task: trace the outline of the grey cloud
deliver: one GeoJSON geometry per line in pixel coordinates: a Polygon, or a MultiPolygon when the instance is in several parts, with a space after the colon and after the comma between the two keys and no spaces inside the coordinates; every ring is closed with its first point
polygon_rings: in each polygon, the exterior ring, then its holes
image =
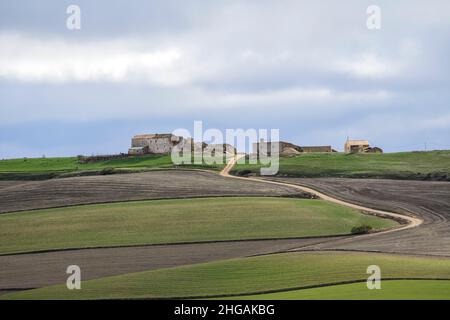
{"type": "MultiPolygon", "coordinates": [[[[5,0],[0,3],[0,34],[16,36],[27,41],[0,43],[4,69],[0,71],[0,111],[2,135],[50,122],[67,122],[74,131],[78,127],[93,133],[99,127],[114,138],[119,135],[111,123],[121,122],[129,129],[119,132],[121,136],[133,133],[133,123],[140,130],[169,131],[180,126],[188,127],[196,118],[218,128],[251,127],[281,128],[282,137],[302,143],[331,143],[338,147],[347,135],[371,139],[390,150],[422,140],[435,141],[439,144],[450,144],[447,125],[450,97],[448,93],[450,41],[450,1],[376,1],[382,8],[382,30],[368,31],[365,24],[367,6],[373,2],[356,0],[341,2],[332,0],[314,1],[159,1],[41,1],[5,0]],[[82,29],[79,33],[65,30],[65,8],[70,2],[82,7],[82,29]],[[164,57],[172,47],[179,52],[179,57],[162,68],[149,67],[149,55],[160,51],[164,57]],[[30,65],[46,68],[29,82],[25,75],[32,74],[30,65]],[[120,77],[111,77],[119,68],[115,61],[122,61],[120,77]],[[27,44],[30,39],[39,43],[32,51],[27,44]]],[[[16,154],[31,147],[24,136],[12,137],[0,144],[16,154]]],[[[45,149],[45,139],[53,133],[43,125],[38,143],[41,149],[45,149]]],[[[82,145],[75,137],[70,138],[78,151],[82,145]]],[[[124,140],[118,142],[117,149],[123,150],[128,142],[124,140]]],[[[70,151],[53,149],[54,154],[63,154],[70,151]]],[[[112,142],[105,150],[115,149],[112,142]]]]}

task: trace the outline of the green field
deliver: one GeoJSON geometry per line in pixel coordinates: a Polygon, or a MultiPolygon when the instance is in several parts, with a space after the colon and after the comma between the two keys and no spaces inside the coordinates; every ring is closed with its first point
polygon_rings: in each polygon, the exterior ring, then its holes
{"type": "MultiPolygon", "coordinates": [[[[365,281],[368,277],[366,270],[369,265],[378,265],[381,269],[383,279],[394,278],[450,279],[450,258],[415,257],[411,256],[368,253],[318,252],[316,253],[287,253],[221,261],[121,275],[82,282],[82,290],[68,290],[65,285],[61,285],[20,292],[0,297],[4,299],[72,299],[169,298],[178,297],[193,298],[264,293],[271,290],[296,290],[304,287],[338,283],[344,281],[365,281]]],[[[436,283],[436,291],[442,294],[446,284],[450,290],[450,281],[436,283]]],[[[409,297],[406,288],[394,291],[399,294],[395,298],[401,299],[409,297]]],[[[413,282],[410,291],[420,290],[421,282],[413,282]]],[[[426,282],[423,287],[428,286],[428,291],[434,288],[435,282],[426,282]]],[[[387,282],[382,282],[382,287],[391,288],[387,282]]]]}
{"type": "Polygon", "coordinates": [[[115,159],[104,161],[100,161],[89,163],[80,163],[77,157],[49,158],[28,158],[4,160],[0,160],[0,179],[6,180],[27,179],[45,179],[57,177],[62,177],[74,175],[112,173],[115,168],[117,173],[143,170],[175,168],[202,168],[215,170],[219,170],[223,168],[225,164],[219,164],[209,165],[205,163],[197,165],[196,164],[177,166],[173,164],[170,155],[147,155],[141,156],[130,157],[123,159],[115,159]]]}
{"type": "MultiPolygon", "coordinates": [[[[427,180],[450,180],[450,151],[432,151],[428,152],[410,152],[375,154],[312,153],[289,157],[281,157],[279,174],[298,177],[338,177],[361,178],[377,178],[427,180]]],[[[148,155],[105,161],[100,161],[92,163],[81,164],[76,157],[58,158],[40,158],[0,160],[0,179],[45,179],[75,175],[115,173],[131,172],[142,170],[177,168],[200,168],[218,170],[223,168],[224,164],[207,165],[209,164],[174,166],[169,155],[148,155]]],[[[248,173],[248,171],[259,174],[260,164],[240,164],[233,167],[232,174],[248,173]]]]}
{"type": "Polygon", "coordinates": [[[376,229],[388,228],[398,225],[394,221],[361,214],[356,210],[319,200],[304,199],[240,197],[241,198],[212,198],[144,201],[80,206],[4,214],[0,215],[0,253],[22,252],[55,249],[134,245],[207,241],[302,237],[344,234],[349,234],[352,227],[356,225],[367,224],[376,229]]]}
{"type": "MultiPolygon", "coordinates": [[[[375,154],[355,154],[333,153],[312,153],[288,157],[281,157],[279,174],[297,177],[337,177],[360,178],[379,178],[402,179],[433,180],[450,180],[450,151],[432,151],[430,152],[410,152],[375,154]]],[[[260,165],[254,164],[240,164],[233,167],[232,174],[241,174],[248,170],[254,173],[259,174],[260,165]]]]}
{"type": "Polygon", "coordinates": [[[351,284],[337,285],[317,288],[297,290],[268,294],[264,294],[249,296],[234,297],[229,299],[258,300],[395,300],[399,299],[408,300],[450,300],[450,281],[438,280],[387,280],[382,283],[382,290],[367,290],[366,282],[362,282],[351,284]]]}
{"type": "Polygon", "coordinates": [[[116,159],[105,161],[100,161],[92,163],[87,163],[83,164],[79,163],[77,157],[51,158],[28,158],[20,159],[0,160],[0,172],[21,172],[28,173],[52,171],[64,171],[87,170],[110,168],[137,168],[146,167],[150,168],[157,167],[168,167],[172,166],[171,158],[167,155],[157,156],[150,155],[148,156],[142,156],[132,157],[125,159],[116,159]]]}

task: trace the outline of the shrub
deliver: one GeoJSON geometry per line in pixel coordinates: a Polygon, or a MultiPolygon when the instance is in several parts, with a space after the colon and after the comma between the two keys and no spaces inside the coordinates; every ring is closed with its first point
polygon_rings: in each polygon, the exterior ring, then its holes
{"type": "Polygon", "coordinates": [[[351,229],[351,234],[365,234],[369,233],[372,229],[372,227],[368,225],[359,225],[361,226],[356,226],[351,229]]]}
{"type": "Polygon", "coordinates": [[[102,169],[100,173],[101,175],[105,175],[114,174],[115,172],[114,168],[111,168],[110,167],[102,169]]]}
{"type": "Polygon", "coordinates": [[[237,172],[237,175],[240,176],[247,176],[251,174],[252,172],[251,170],[245,169],[246,170],[241,170],[237,172]]]}

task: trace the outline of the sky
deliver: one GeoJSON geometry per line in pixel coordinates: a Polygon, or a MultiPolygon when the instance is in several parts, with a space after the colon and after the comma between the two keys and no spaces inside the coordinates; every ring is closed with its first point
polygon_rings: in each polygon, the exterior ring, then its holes
{"type": "Polygon", "coordinates": [[[89,155],[127,152],[132,135],[144,133],[169,133],[179,128],[185,128],[192,132],[195,120],[203,121],[203,128],[232,129],[279,129],[281,140],[301,145],[330,145],[341,151],[346,138],[365,139],[389,152],[413,150],[450,149],[450,1],[374,0],[321,1],[230,0],[224,1],[176,0],[154,1],[74,0],[66,1],[0,0],[0,158],[89,155]],[[81,30],[67,29],[67,6],[75,4],[81,9],[81,30]],[[367,7],[376,4],[381,10],[381,30],[367,28],[367,7]]]}

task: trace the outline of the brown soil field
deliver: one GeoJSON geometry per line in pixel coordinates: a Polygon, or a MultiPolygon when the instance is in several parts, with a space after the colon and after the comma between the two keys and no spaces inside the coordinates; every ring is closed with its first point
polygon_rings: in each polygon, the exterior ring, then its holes
{"type": "MultiPolygon", "coordinates": [[[[82,279],[87,280],[102,277],[162,268],[233,258],[283,251],[324,241],[326,238],[311,238],[307,239],[294,239],[222,242],[190,244],[145,246],[110,248],[73,250],[38,253],[7,255],[0,256],[0,295],[16,289],[34,288],[64,283],[68,277],[65,271],[68,265],[73,264],[80,266],[82,273],[82,279]]],[[[342,237],[332,237],[337,239],[342,237]]]]}
{"type": "Polygon", "coordinates": [[[23,181],[8,181],[0,180],[0,190],[11,187],[20,185],[24,183],[23,181]]]}
{"type": "Polygon", "coordinates": [[[0,213],[74,205],[125,201],[176,198],[219,196],[279,196],[308,197],[308,195],[292,188],[266,184],[264,182],[238,181],[219,176],[218,174],[201,171],[168,170],[131,174],[122,174],[99,176],[92,176],[22,182],[14,181],[0,181],[0,213]]]}
{"type": "Polygon", "coordinates": [[[384,234],[374,234],[325,243],[308,249],[321,249],[325,250],[332,249],[369,251],[450,256],[450,182],[444,182],[408,181],[368,179],[351,179],[329,178],[314,179],[296,178],[270,178],[270,180],[280,181],[309,187],[323,193],[345,201],[377,209],[391,211],[418,217],[424,220],[423,224],[415,228],[384,234]]]}
{"type": "MultiPolygon", "coordinates": [[[[75,250],[0,256],[0,295],[12,290],[39,287],[64,282],[66,278],[65,269],[69,264],[79,264],[83,269],[83,279],[90,279],[111,275],[217,260],[292,250],[353,250],[450,256],[450,182],[432,182],[361,179],[339,179],[269,178],[273,180],[309,187],[330,196],[359,205],[420,217],[424,222],[418,227],[394,232],[346,237],[226,242],[172,245],[146,246],[75,250]]],[[[92,203],[134,200],[212,196],[264,195],[271,196],[310,196],[289,187],[228,178],[202,171],[159,171],[146,173],[119,175],[82,177],[30,182],[0,182],[0,208],[2,212],[92,203]]]]}

